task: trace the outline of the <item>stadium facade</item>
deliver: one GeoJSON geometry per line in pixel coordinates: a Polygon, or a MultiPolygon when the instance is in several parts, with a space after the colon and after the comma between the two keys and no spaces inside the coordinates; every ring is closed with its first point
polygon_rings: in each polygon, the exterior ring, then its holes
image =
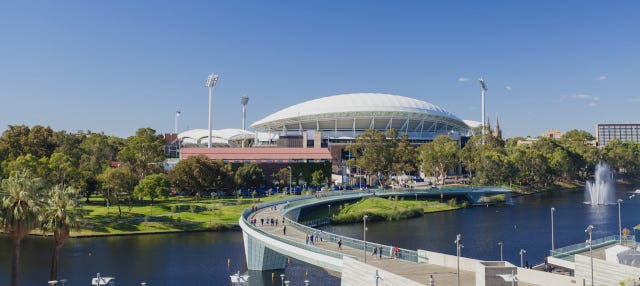
{"type": "Polygon", "coordinates": [[[244,139],[247,149],[258,148],[325,148],[330,157],[325,155],[322,160],[331,160],[333,174],[344,177],[349,170],[345,170],[345,162],[352,156],[344,151],[344,147],[353,143],[358,135],[369,129],[373,129],[383,132],[392,128],[396,129],[400,135],[407,134],[411,143],[417,145],[429,142],[441,135],[448,136],[462,144],[472,133],[474,127],[478,126],[479,122],[465,121],[440,107],[425,101],[396,95],[377,93],[353,93],[325,97],[296,104],[273,113],[252,124],[253,131],[245,131],[241,129],[214,130],[212,140],[217,150],[214,157],[212,152],[207,152],[208,130],[201,129],[185,131],[178,135],[180,146],[188,149],[181,153],[181,158],[200,154],[233,163],[246,162],[275,163],[283,165],[301,162],[317,162],[318,158],[299,158],[304,152],[298,152],[290,158],[281,157],[282,152],[273,151],[274,158],[256,158],[251,150],[243,153],[239,147],[244,139]],[[220,147],[229,147],[226,151],[220,147]]]}

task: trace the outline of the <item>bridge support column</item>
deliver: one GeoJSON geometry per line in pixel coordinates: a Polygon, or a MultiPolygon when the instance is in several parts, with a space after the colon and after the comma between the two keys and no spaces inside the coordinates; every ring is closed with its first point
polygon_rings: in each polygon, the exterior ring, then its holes
{"type": "Polygon", "coordinates": [[[245,252],[248,270],[266,270],[285,269],[287,262],[287,257],[271,249],[267,248],[263,242],[248,235],[243,230],[243,236],[245,252]]]}

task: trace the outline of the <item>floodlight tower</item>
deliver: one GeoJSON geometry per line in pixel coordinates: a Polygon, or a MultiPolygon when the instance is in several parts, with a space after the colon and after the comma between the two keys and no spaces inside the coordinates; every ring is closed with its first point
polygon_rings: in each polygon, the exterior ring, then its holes
{"type": "Polygon", "coordinates": [[[479,81],[482,91],[482,138],[482,144],[485,144],[485,131],[486,133],[485,126],[485,96],[487,89],[486,85],[482,77],[481,78],[480,76],[479,81]]]}
{"type": "Polygon", "coordinates": [[[209,94],[209,102],[208,123],[209,134],[208,143],[208,148],[212,148],[212,115],[211,117],[212,109],[212,103],[213,91],[214,87],[216,84],[218,79],[218,75],[211,73],[208,77],[206,83],[207,88],[208,86],[209,94]]]}
{"type": "Polygon", "coordinates": [[[174,133],[177,134],[178,134],[178,121],[180,114],[181,116],[181,111],[177,110],[175,116],[175,124],[174,133]]]}
{"type": "MultiPolygon", "coordinates": [[[[242,113],[242,130],[245,131],[245,127],[246,111],[246,105],[247,105],[249,101],[249,97],[246,96],[246,95],[241,97],[242,113]]],[[[243,133],[242,144],[242,148],[246,147],[245,146],[245,143],[244,132],[243,133]]]]}

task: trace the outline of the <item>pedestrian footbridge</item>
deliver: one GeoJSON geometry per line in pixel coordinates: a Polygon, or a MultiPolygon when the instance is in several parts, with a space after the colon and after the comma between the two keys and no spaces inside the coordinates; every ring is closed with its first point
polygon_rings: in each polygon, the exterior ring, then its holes
{"type": "Polygon", "coordinates": [[[341,278],[341,284],[345,286],[356,285],[398,285],[407,286],[428,285],[429,276],[433,275],[438,285],[456,285],[459,279],[461,285],[576,285],[571,282],[571,277],[516,267],[505,261],[483,261],[444,254],[422,250],[413,250],[398,248],[397,254],[391,251],[394,247],[338,235],[318,230],[298,223],[301,208],[317,205],[327,205],[349,200],[355,200],[374,195],[366,192],[351,192],[349,193],[337,193],[326,196],[283,197],[283,200],[265,203],[244,211],[239,221],[243,234],[245,252],[248,270],[271,270],[286,268],[288,258],[299,260],[328,270],[341,278]],[[381,255],[371,256],[374,247],[382,250],[381,255]],[[307,235],[314,235],[314,242],[307,241],[307,235]],[[513,274],[517,274],[519,281],[512,281],[513,274]],[[271,219],[278,222],[271,225],[271,219]],[[340,240],[342,247],[337,247],[340,240]]]}

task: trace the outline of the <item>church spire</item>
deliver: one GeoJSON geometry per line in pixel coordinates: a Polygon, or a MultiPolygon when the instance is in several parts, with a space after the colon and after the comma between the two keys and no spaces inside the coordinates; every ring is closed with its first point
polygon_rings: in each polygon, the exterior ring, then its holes
{"type": "Polygon", "coordinates": [[[500,128],[499,123],[498,116],[496,116],[495,130],[494,128],[493,133],[493,135],[494,137],[502,139],[502,132],[500,128]]]}

